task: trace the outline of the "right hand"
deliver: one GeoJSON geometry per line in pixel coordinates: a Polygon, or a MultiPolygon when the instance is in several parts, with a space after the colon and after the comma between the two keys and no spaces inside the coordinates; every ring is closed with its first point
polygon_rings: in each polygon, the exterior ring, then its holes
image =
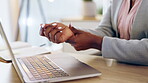
{"type": "Polygon", "coordinates": [[[53,22],[55,23],[47,24],[43,25],[43,23],[41,26],[40,35],[43,36],[47,37],[49,40],[55,43],[62,43],[66,41],[75,34],[73,34],[73,33],[69,28],[69,27],[61,23],[53,22]]]}

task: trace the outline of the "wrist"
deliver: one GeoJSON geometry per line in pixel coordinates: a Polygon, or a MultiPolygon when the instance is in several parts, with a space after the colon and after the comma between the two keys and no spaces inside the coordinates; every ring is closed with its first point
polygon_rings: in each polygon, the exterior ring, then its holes
{"type": "Polygon", "coordinates": [[[100,50],[102,50],[102,46],[103,38],[104,37],[96,36],[94,42],[94,48],[100,50]]]}

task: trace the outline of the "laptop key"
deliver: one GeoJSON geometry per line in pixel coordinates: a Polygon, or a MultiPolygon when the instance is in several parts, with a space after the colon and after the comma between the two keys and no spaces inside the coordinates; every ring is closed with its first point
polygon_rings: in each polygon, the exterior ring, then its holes
{"type": "Polygon", "coordinates": [[[22,65],[22,66],[29,78],[29,79],[33,81],[34,80],[36,79],[34,77],[29,70],[23,62],[22,60],[18,59],[18,60],[22,65]]]}
{"type": "Polygon", "coordinates": [[[30,73],[32,76],[33,77],[29,79],[32,79],[33,78],[37,80],[46,79],[59,77],[63,77],[70,76],[60,68],[54,63],[50,60],[47,58],[43,56],[36,56],[38,57],[34,56],[32,57],[22,58],[23,63],[25,64],[26,68],[28,68],[28,71],[30,71],[30,73]]]}

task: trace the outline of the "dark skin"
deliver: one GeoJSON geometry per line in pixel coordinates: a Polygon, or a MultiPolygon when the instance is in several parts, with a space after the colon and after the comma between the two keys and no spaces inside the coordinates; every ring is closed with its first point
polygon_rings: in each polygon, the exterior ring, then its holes
{"type": "Polygon", "coordinates": [[[77,51],[84,50],[91,48],[97,49],[100,50],[102,49],[102,45],[103,37],[97,36],[88,32],[87,32],[80,30],[77,29],[71,26],[72,25],[67,26],[61,23],[56,23],[56,24],[58,24],[53,26],[52,24],[55,24],[55,23],[51,23],[51,24],[46,24],[40,31],[41,36],[45,36],[46,37],[51,41],[55,43],[61,43],[66,42],[71,44],[77,51]],[[58,29],[59,27],[63,27],[62,28],[58,29]],[[50,36],[48,35],[49,33],[50,35],[50,36]]]}
{"type": "Polygon", "coordinates": [[[101,50],[102,46],[103,37],[98,36],[91,34],[91,33],[80,30],[75,29],[74,27],[70,27],[71,30],[74,34],[74,36],[73,36],[66,41],[67,42],[71,44],[73,47],[74,45],[74,47],[77,51],[84,50],[91,48],[95,48],[96,49],[101,50]]]}
{"type": "Polygon", "coordinates": [[[47,37],[49,40],[50,41],[54,42],[55,43],[62,43],[68,40],[68,38],[69,38],[74,35],[73,32],[68,28],[70,27],[63,25],[65,24],[59,23],[54,22],[54,23],[49,24],[45,24],[41,29],[40,31],[40,35],[43,36],[47,37]],[[52,25],[55,24],[57,25],[52,25]],[[60,29],[58,28],[61,27],[60,29]]]}

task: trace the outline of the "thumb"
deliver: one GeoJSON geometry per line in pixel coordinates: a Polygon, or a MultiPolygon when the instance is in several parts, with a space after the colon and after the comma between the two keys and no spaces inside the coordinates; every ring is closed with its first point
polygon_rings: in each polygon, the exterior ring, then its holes
{"type": "Polygon", "coordinates": [[[75,34],[76,34],[80,31],[79,30],[70,25],[69,24],[69,29],[75,34]]]}

